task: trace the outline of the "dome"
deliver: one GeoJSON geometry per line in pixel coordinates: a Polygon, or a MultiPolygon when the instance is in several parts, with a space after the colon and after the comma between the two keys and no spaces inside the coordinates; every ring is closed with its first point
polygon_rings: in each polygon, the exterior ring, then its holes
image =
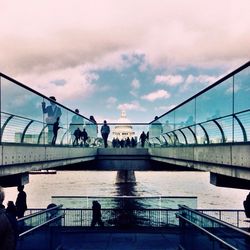
{"type": "MultiPolygon", "coordinates": [[[[129,136],[130,140],[135,134],[135,131],[134,133],[132,125],[126,125],[120,124],[122,125],[116,125],[112,133],[113,137],[114,138],[118,138],[119,140],[128,138],[129,136]]],[[[117,122],[120,123],[131,123],[131,121],[126,117],[126,113],[125,111],[121,111],[121,115],[117,122]]]]}

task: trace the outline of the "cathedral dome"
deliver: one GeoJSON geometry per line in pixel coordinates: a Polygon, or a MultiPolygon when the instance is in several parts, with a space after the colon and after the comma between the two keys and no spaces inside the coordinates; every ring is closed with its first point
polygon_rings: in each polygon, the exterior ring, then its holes
{"type": "MultiPolygon", "coordinates": [[[[130,140],[135,134],[135,131],[134,133],[132,125],[128,124],[122,124],[120,125],[116,125],[112,133],[113,134],[113,138],[118,138],[119,140],[123,139],[127,139],[129,136],[130,140]]],[[[121,115],[117,122],[120,123],[131,123],[131,121],[126,117],[126,113],[125,111],[121,111],[121,115]]]]}

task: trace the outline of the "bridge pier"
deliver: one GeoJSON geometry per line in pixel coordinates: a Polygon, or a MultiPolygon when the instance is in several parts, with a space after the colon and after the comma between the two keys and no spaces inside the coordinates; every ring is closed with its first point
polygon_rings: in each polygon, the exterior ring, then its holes
{"type": "Polygon", "coordinates": [[[136,181],[135,174],[133,170],[119,170],[118,172],[117,170],[116,180],[116,184],[127,183],[135,183],[136,181]]]}

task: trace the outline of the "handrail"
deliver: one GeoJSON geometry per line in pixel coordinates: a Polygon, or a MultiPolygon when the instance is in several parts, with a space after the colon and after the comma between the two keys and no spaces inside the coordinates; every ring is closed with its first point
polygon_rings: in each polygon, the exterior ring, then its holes
{"type": "Polygon", "coordinates": [[[177,214],[178,217],[193,225],[194,226],[217,241],[231,249],[236,250],[238,249],[218,237],[210,232],[194,223],[186,218],[179,214],[177,214]]]}
{"type": "Polygon", "coordinates": [[[59,209],[64,205],[57,205],[57,206],[47,209],[43,209],[43,210],[33,214],[29,215],[26,216],[19,219],[18,218],[18,222],[21,221],[23,221],[27,219],[31,218],[35,216],[37,216],[44,213],[50,212],[50,211],[59,209]]]}
{"type": "Polygon", "coordinates": [[[234,230],[238,231],[240,233],[250,237],[250,233],[247,232],[230,224],[218,219],[208,215],[195,210],[188,207],[184,205],[179,205],[179,207],[184,209],[187,210],[188,210],[194,213],[204,217],[215,222],[217,222],[217,223],[234,230]]]}
{"type": "Polygon", "coordinates": [[[59,215],[55,217],[54,217],[51,219],[50,219],[47,221],[37,226],[33,227],[30,229],[20,234],[19,233],[19,237],[21,237],[25,236],[30,233],[38,229],[39,228],[40,228],[50,223],[63,217],[63,215],[59,215]]]}

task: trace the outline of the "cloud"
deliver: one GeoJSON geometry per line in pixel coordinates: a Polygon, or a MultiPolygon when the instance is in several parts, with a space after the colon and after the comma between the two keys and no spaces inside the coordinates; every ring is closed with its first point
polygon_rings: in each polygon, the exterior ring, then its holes
{"type": "Polygon", "coordinates": [[[131,95],[135,97],[139,96],[138,95],[138,91],[137,91],[140,87],[140,82],[139,80],[135,78],[136,79],[133,79],[130,85],[131,85],[132,90],[130,92],[131,95]]]}
{"type": "Polygon", "coordinates": [[[161,106],[155,107],[156,112],[157,111],[160,111],[164,113],[174,108],[175,107],[177,106],[174,104],[171,105],[165,106],[161,106]]]}
{"type": "Polygon", "coordinates": [[[138,101],[136,101],[129,103],[125,103],[118,105],[118,107],[117,108],[122,111],[123,110],[127,111],[128,110],[143,111],[143,112],[147,110],[146,109],[142,107],[138,101]]]}
{"type": "Polygon", "coordinates": [[[134,89],[139,89],[140,87],[140,83],[138,79],[133,79],[131,83],[131,87],[134,89]]]}
{"type": "Polygon", "coordinates": [[[159,84],[165,84],[169,86],[175,86],[180,84],[184,80],[182,76],[180,75],[157,75],[155,78],[154,83],[159,84]]]}
{"type": "Polygon", "coordinates": [[[118,99],[112,96],[108,98],[106,102],[107,104],[106,108],[107,106],[107,108],[111,108],[116,104],[117,100],[118,99]]]}
{"type": "Polygon", "coordinates": [[[213,83],[217,80],[219,79],[219,77],[207,75],[201,75],[195,76],[191,74],[190,75],[189,74],[185,80],[185,83],[190,84],[197,83],[201,83],[205,85],[209,85],[213,83]]]}
{"type": "MultiPolygon", "coordinates": [[[[249,0],[221,0],[215,5],[209,1],[205,3],[197,0],[183,1],[170,1],[160,0],[155,2],[140,0],[134,1],[130,0],[124,1],[111,0],[101,1],[96,0],[88,1],[74,0],[73,4],[67,0],[39,1],[26,0],[25,3],[13,1],[3,1],[0,12],[1,18],[0,28],[1,32],[0,43],[0,69],[7,74],[26,74],[32,71],[43,72],[56,70],[71,67],[75,67],[89,63],[100,65],[107,60],[115,67],[116,60],[123,64],[117,64],[117,68],[125,66],[125,61],[118,61],[116,55],[140,53],[145,55],[145,62],[139,65],[143,71],[148,63],[155,66],[197,65],[204,66],[236,67],[249,59],[250,55],[250,17],[249,12],[250,4],[249,0]],[[112,64],[111,58],[116,58],[112,64]],[[195,9],[195,14],[191,15],[195,9]]],[[[132,62],[129,58],[126,63],[135,63],[136,58],[132,56],[132,62]]]]}
{"type": "Polygon", "coordinates": [[[203,75],[196,75],[190,74],[184,79],[184,83],[181,87],[180,91],[183,92],[187,90],[191,85],[198,84],[202,84],[203,86],[207,86],[212,84],[217,81],[217,80],[221,78],[221,76],[203,75]]]}
{"type": "Polygon", "coordinates": [[[37,91],[47,96],[51,95],[56,96],[58,102],[65,101],[72,99],[83,98],[89,98],[96,91],[98,91],[97,85],[94,82],[100,77],[96,73],[92,73],[87,71],[85,71],[83,67],[76,67],[74,68],[70,68],[51,71],[43,74],[39,74],[34,72],[27,74],[23,74],[18,76],[18,80],[25,83],[26,85],[31,86],[37,91]]]}
{"type": "Polygon", "coordinates": [[[152,102],[158,99],[166,99],[170,97],[171,95],[165,90],[160,89],[162,90],[158,90],[154,92],[152,92],[148,94],[141,97],[141,99],[144,99],[152,102]]]}

